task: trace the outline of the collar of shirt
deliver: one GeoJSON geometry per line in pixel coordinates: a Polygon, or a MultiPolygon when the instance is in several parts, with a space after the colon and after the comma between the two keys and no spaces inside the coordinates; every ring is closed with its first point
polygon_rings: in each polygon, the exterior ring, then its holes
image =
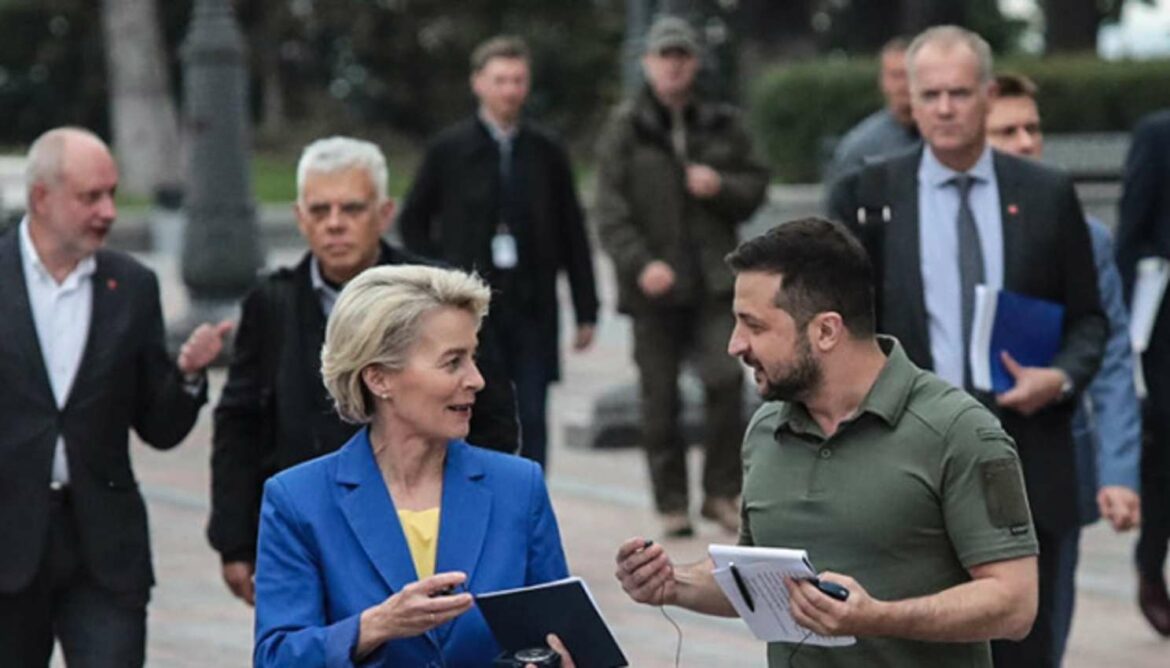
{"type": "Polygon", "coordinates": [[[92,276],[96,270],[96,258],[91,254],[79,262],[59,285],[42,261],[32,241],[29,229],[29,222],[27,216],[19,224],[20,247],[25,272],[26,282],[37,280],[43,283],[51,284],[55,289],[70,290],[80,285],[82,281],[92,276]]]}
{"type": "MultiPolygon", "coordinates": [[[[919,167],[918,175],[920,183],[926,183],[936,188],[949,187],[949,182],[960,173],[942,164],[928,145],[923,152],[919,167]]],[[[994,170],[991,145],[985,145],[984,150],[974,165],[964,173],[975,178],[978,183],[988,183],[994,180],[994,170]]]]}
{"type": "Polygon", "coordinates": [[[498,143],[506,145],[510,145],[515,138],[519,131],[519,121],[510,128],[505,130],[496,124],[481,107],[478,112],[478,116],[492,138],[498,143]]]}
{"type": "MultiPolygon", "coordinates": [[[[892,427],[897,424],[905,410],[917,370],[906,355],[899,342],[893,337],[878,334],[877,340],[881,350],[886,354],[886,362],[852,418],[845,422],[852,422],[865,414],[873,414],[892,427]]],[[[775,433],[778,438],[783,429],[796,434],[808,434],[824,439],[823,431],[811,416],[804,405],[798,402],[785,402],[778,415],[778,422],[775,433]]]]}
{"type": "Polygon", "coordinates": [[[339,295],[339,291],[334,288],[325,281],[321,272],[317,258],[315,256],[310,259],[310,278],[311,286],[317,295],[326,319],[330,315],[339,295]]]}

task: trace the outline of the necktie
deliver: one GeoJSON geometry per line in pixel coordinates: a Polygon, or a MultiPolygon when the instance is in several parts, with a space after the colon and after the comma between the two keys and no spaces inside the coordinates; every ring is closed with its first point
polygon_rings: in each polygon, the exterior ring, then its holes
{"type": "Polygon", "coordinates": [[[958,174],[949,181],[957,187],[959,195],[959,206],[956,224],[958,235],[958,255],[960,274],[961,304],[961,321],[964,353],[965,385],[970,385],[969,353],[976,285],[984,283],[984,260],[977,225],[969,204],[969,191],[976,178],[966,174],[958,174]]]}
{"type": "Polygon", "coordinates": [[[500,224],[506,228],[510,228],[515,234],[516,219],[515,221],[516,191],[513,150],[514,141],[512,137],[499,137],[498,142],[500,161],[499,165],[500,177],[500,224]]]}

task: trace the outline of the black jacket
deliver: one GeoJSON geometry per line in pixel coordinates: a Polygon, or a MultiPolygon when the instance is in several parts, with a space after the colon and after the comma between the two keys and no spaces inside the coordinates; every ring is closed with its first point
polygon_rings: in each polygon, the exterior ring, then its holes
{"type": "MultiPolygon", "coordinates": [[[[560,144],[541,128],[524,122],[513,141],[513,164],[527,204],[522,226],[515,231],[523,280],[516,288],[516,294],[497,294],[492,301],[520,309],[539,320],[546,347],[531,354],[544,355],[553,380],[559,376],[557,276],[563,268],[567,273],[577,324],[596,323],[598,306],[590,244],[574,186],[568,157],[560,144]]],[[[396,222],[408,250],[466,269],[491,274],[491,242],[500,219],[500,152],[497,144],[479,118],[471,117],[443,131],[430,146],[396,222]]]]}
{"type": "MultiPolygon", "coordinates": [[[[1116,232],[1116,258],[1127,302],[1131,301],[1137,264],[1144,257],[1158,257],[1170,259],[1170,109],[1152,114],[1142,119],[1134,130],[1124,172],[1124,184],[1120,205],[1119,223],[1116,232]]],[[[1149,415],[1153,421],[1164,421],[1164,416],[1170,413],[1170,390],[1165,382],[1170,379],[1170,299],[1163,298],[1151,334],[1148,346],[1142,357],[1143,374],[1149,387],[1149,415]]]]}
{"type": "MultiPolygon", "coordinates": [[[[310,279],[311,254],[307,253],[295,267],[280,269],[261,282],[244,300],[228,378],[214,416],[211,513],[207,538],[225,561],[251,561],[254,557],[263,484],[270,476],[300,462],[337,450],[359,427],[341,421],[334,410],[319,371],[326,319],[310,279]]],[[[493,449],[515,453],[519,443],[513,390],[503,371],[489,328],[482,327],[478,364],[487,384],[477,395],[468,442],[493,449]]],[[[390,265],[436,263],[384,244],[379,264],[390,265]]]]}
{"type": "MultiPolygon", "coordinates": [[[[1092,247],[1084,217],[1070,179],[1053,168],[996,152],[993,161],[1000,196],[1003,227],[1004,289],[1059,303],[1065,307],[1064,340],[1053,365],[1068,374],[1078,392],[1086,387],[1098,369],[1108,334],[1108,324],[1100,305],[1092,247]]],[[[865,167],[842,178],[830,195],[830,215],[853,229],[869,249],[878,279],[878,331],[898,337],[911,360],[923,369],[933,369],[920,259],[917,174],[922,148],[865,167]],[[858,210],[865,210],[864,223],[858,210]]],[[[999,408],[982,396],[1017,443],[1035,523],[1052,533],[1079,526],[1074,446],[1071,433],[1072,401],[1052,405],[1028,417],[999,408]]]]}
{"type": "Polygon", "coordinates": [[[132,427],[145,442],[161,450],[176,446],[189,432],[207,395],[193,396],[185,391],[176,365],[166,352],[158,283],[154,274],[124,253],[99,249],[93,284],[92,313],[85,349],[67,401],[58,409],[43,359],[30,306],[20,254],[18,227],[0,236],[0,343],[0,517],[0,593],[12,593],[27,586],[40,567],[48,531],[52,458],[58,436],[64,435],[80,551],[86,571],[105,589],[146,600],[153,581],[146,511],[130,462],[128,430],[132,427]]]}

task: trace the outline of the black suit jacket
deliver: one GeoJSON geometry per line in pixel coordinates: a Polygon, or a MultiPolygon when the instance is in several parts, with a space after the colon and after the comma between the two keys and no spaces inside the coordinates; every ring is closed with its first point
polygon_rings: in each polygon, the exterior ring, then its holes
{"type": "MultiPolygon", "coordinates": [[[[1170,259],[1170,110],[1155,113],[1143,118],[1135,128],[1125,166],[1119,223],[1116,234],[1116,255],[1127,303],[1131,299],[1137,262],[1145,257],[1155,256],[1170,259]]],[[[1150,415],[1163,415],[1170,411],[1170,329],[1170,299],[1163,299],[1142,362],[1143,370],[1149,389],[1149,400],[1154,410],[1150,415]]]]}
{"type": "MultiPolygon", "coordinates": [[[[598,307],[590,245],[566,152],[550,134],[530,123],[522,123],[513,142],[513,164],[528,206],[523,225],[516,232],[520,263],[526,279],[515,287],[527,294],[498,294],[493,301],[517,305],[541,323],[543,350],[530,352],[544,357],[552,379],[559,378],[557,275],[565,268],[578,324],[596,323],[598,307]]],[[[473,116],[443,131],[431,144],[397,219],[406,248],[423,256],[438,258],[456,267],[490,273],[492,266],[490,244],[498,226],[500,206],[499,146],[479,119],[473,116]]]]}
{"type": "MultiPolygon", "coordinates": [[[[1065,175],[1042,164],[995,152],[994,166],[1001,202],[1003,227],[1004,289],[1060,303],[1065,306],[1064,341],[1053,365],[1068,374],[1078,392],[1090,382],[1100,363],[1109,327],[1100,305],[1090,237],[1072,183],[1065,175]]],[[[898,337],[910,358],[922,368],[933,368],[920,260],[917,172],[923,148],[869,166],[844,177],[830,195],[831,216],[852,228],[869,248],[878,278],[878,330],[898,337]]],[[[1029,417],[996,407],[992,397],[980,397],[996,412],[1019,449],[1034,519],[1043,528],[1057,532],[1077,526],[1075,455],[1070,425],[1076,402],[1064,402],[1046,408],[1029,417]]]]}
{"type": "MultiPolygon", "coordinates": [[[[245,298],[227,382],[215,411],[212,459],[212,507],[207,538],[225,561],[250,561],[254,558],[263,485],[269,476],[309,459],[335,451],[349,440],[358,427],[339,420],[319,373],[326,319],[310,279],[311,254],[306,253],[296,267],[281,269],[266,278],[245,298]]],[[[486,382],[483,390],[477,394],[468,442],[514,454],[519,441],[513,388],[505,373],[488,326],[481,328],[478,364],[486,382]]],[[[383,243],[379,264],[437,264],[383,243]]]]}
{"type": "Polygon", "coordinates": [[[157,448],[173,448],[188,434],[207,395],[192,396],[183,389],[180,374],[165,350],[163,322],[157,280],[153,273],[125,254],[99,249],[93,284],[92,316],[82,359],[64,409],[57,408],[32,315],[20,252],[18,228],[12,228],[0,240],[0,344],[0,486],[0,593],[12,593],[26,587],[37,572],[47,543],[52,459],[58,435],[64,435],[81,554],[85,565],[98,583],[111,591],[146,598],[153,581],[146,512],[130,463],[128,430],[132,427],[144,441],[157,448]]]}

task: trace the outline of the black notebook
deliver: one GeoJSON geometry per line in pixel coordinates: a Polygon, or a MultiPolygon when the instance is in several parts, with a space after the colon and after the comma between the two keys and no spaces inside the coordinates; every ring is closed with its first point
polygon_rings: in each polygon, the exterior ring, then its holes
{"type": "Polygon", "coordinates": [[[500,591],[476,596],[476,603],[502,649],[511,652],[527,648],[546,646],[545,638],[548,633],[555,633],[566,646],[577,668],[619,668],[629,665],[602,616],[584,581],[576,576],[530,587],[500,591]]]}

